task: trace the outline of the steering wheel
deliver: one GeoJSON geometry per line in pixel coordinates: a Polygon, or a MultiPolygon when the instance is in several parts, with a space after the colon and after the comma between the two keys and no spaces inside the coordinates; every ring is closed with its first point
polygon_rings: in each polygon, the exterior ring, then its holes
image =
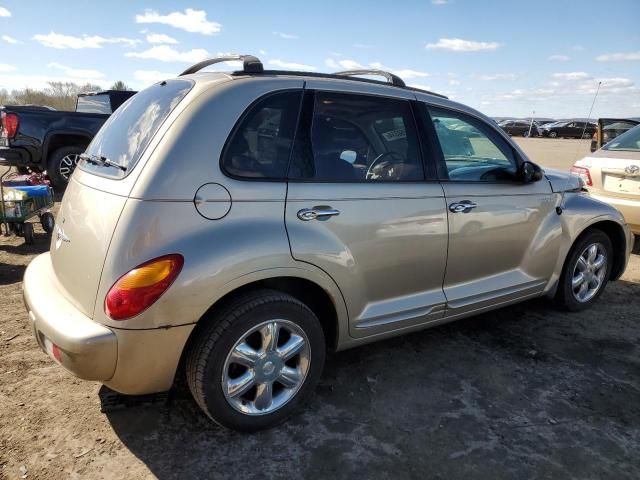
{"type": "Polygon", "coordinates": [[[379,180],[387,178],[391,176],[393,171],[393,166],[399,163],[404,163],[405,159],[396,151],[390,150],[381,154],[374,159],[367,169],[365,177],[368,180],[379,180]],[[388,159],[385,157],[391,157],[388,159]]]}

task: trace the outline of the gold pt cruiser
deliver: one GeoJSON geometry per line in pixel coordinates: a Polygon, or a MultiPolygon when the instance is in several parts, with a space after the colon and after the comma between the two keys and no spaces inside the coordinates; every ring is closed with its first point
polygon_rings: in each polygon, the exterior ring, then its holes
{"type": "Polygon", "coordinates": [[[582,194],[580,178],[539,169],[488,117],[440,95],[408,87],[397,76],[377,70],[318,74],[264,70],[257,57],[240,56],[211,59],[195,65],[176,78],[162,81],[133,96],[112,115],[88,147],[65,192],[49,251],[33,260],[24,277],[24,299],[38,344],[58,363],[82,379],[98,381],[123,394],[144,394],[169,390],[181,365],[195,400],[212,420],[232,429],[252,431],[280,423],[313,392],[322,371],[326,353],[456,320],[534,297],[554,297],[563,308],[580,311],[598,299],[607,283],[623,274],[631,248],[630,232],[618,210],[582,194]],[[198,72],[209,64],[240,59],[243,69],[230,73],[198,72]],[[384,82],[361,78],[382,75],[384,82]]]}

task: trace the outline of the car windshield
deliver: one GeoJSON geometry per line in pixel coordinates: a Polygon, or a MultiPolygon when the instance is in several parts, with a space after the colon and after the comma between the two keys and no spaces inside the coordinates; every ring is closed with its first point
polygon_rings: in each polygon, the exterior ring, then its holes
{"type": "Polygon", "coordinates": [[[640,151],[640,125],[639,125],[619,136],[601,148],[605,150],[614,151],[640,151]]]}
{"type": "Polygon", "coordinates": [[[193,85],[192,81],[175,79],[158,83],[134,95],[117,109],[109,118],[93,139],[86,152],[86,160],[79,164],[82,169],[101,175],[119,178],[123,177],[135,166],[149,143],[166,118],[190,90],[193,85]]]}

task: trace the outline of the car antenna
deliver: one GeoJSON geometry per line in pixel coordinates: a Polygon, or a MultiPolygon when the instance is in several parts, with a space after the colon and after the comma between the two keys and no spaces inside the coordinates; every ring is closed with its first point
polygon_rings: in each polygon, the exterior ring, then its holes
{"type": "Polygon", "coordinates": [[[584,136],[586,130],[587,124],[588,124],[595,104],[599,91],[602,82],[600,81],[599,80],[598,84],[593,100],[587,119],[587,120],[584,125],[582,134],[581,135],[581,139],[585,137],[584,136]]]}

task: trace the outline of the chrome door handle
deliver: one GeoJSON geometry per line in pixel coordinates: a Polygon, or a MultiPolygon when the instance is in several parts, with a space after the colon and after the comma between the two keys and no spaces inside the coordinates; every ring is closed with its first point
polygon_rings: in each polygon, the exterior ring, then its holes
{"type": "Polygon", "coordinates": [[[317,206],[312,208],[305,208],[298,211],[297,215],[300,220],[307,221],[314,220],[316,219],[321,221],[329,219],[330,217],[339,215],[340,211],[331,207],[323,206],[317,206]]]}
{"type": "Polygon", "coordinates": [[[451,203],[449,206],[449,210],[454,213],[467,213],[478,206],[476,203],[466,200],[462,200],[464,201],[451,203]]]}

